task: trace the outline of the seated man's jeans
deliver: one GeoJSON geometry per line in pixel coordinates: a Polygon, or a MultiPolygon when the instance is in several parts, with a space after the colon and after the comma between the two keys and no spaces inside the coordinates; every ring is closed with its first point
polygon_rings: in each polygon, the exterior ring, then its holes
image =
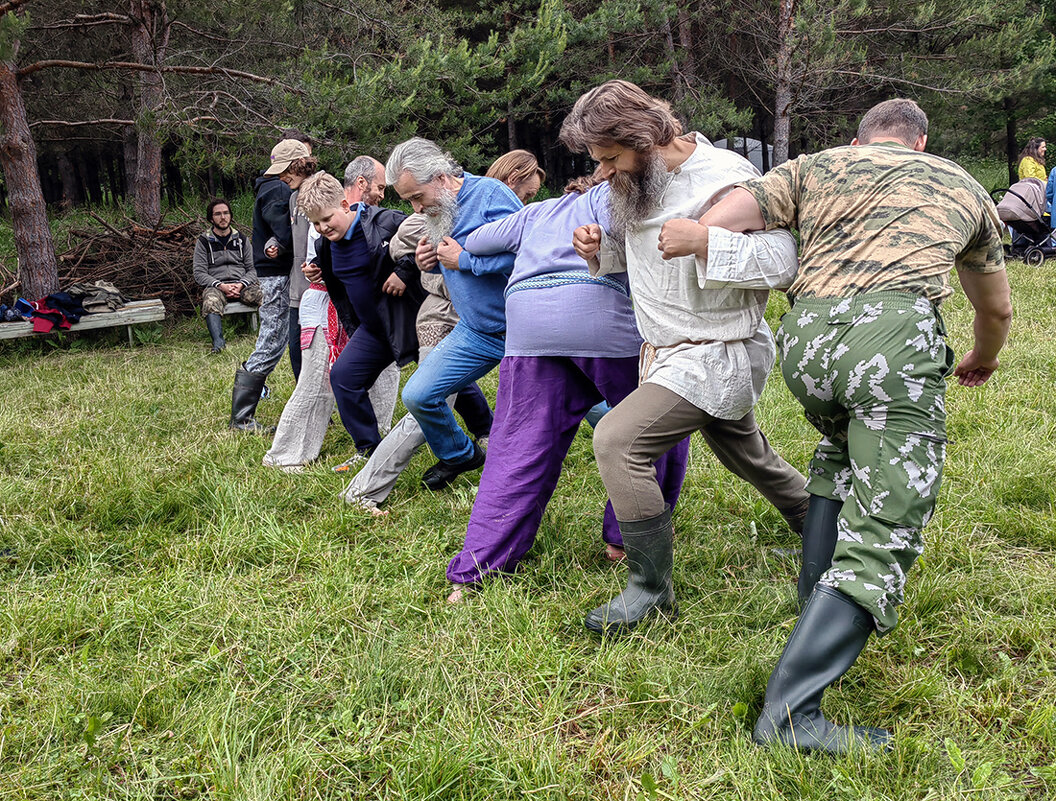
{"type": "Polygon", "coordinates": [[[492,370],[503,357],[505,344],[504,334],[485,334],[472,329],[460,321],[449,335],[442,340],[421,363],[404,387],[402,398],[407,409],[417,420],[430,447],[437,458],[452,463],[464,462],[474,454],[474,444],[459,426],[451,409],[446,402],[448,395],[460,391],[492,370]]]}

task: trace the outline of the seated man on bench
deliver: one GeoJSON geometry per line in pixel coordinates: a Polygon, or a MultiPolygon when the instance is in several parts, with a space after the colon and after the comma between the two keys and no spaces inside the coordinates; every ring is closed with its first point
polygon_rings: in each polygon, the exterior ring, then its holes
{"type": "Polygon", "coordinates": [[[228,201],[219,198],[211,201],[206,208],[206,218],[213,226],[201,235],[196,242],[193,260],[193,276],[196,283],[203,287],[202,310],[212,341],[211,353],[220,353],[226,346],[222,333],[222,314],[228,301],[238,301],[256,307],[261,303],[261,289],[254,269],[252,249],[245,237],[231,226],[232,217],[228,201]]]}

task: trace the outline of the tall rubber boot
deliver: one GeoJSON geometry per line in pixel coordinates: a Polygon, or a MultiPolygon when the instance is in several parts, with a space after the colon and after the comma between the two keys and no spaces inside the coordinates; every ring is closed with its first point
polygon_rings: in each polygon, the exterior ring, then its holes
{"type": "Polygon", "coordinates": [[[626,633],[643,621],[656,615],[662,615],[672,620],[677,619],[678,613],[672,581],[673,555],[673,533],[670,507],[661,514],[647,520],[619,523],[628,567],[628,582],[622,593],[607,604],[592,611],[585,617],[585,625],[589,630],[608,636],[626,633]]]}
{"type": "Polygon", "coordinates": [[[875,626],[871,615],[844,594],[826,586],[817,586],[804,609],[767,684],[764,706],[753,732],[753,741],[759,745],[782,744],[804,751],[822,751],[841,755],[853,748],[884,750],[891,748],[891,733],[879,728],[836,725],[826,719],[819,708],[824,690],[838,679],[854,664],[875,626]]]}
{"type": "Polygon", "coordinates": [[[232,408],[229,429],[234,430],[244,431],[261,434],[274,433],[274,427],[263,426],[254,419],[254,415],[267,374],[248,371],[242,366],[236,372],[235,380],[232,392],[232,408]]]}
{"type": "Polygon", "coordinates": [[[804,608],[822,574],[830,568],[837,537],[837,520],[844,502],[811,494],[802,532],[802,564],[798,582],[798,596],[800,610],[804,608]]]}
{"type": "Polygon", "coordinates": [[[222,331],[222,318],[220,314],[210,313],[205,316],[206,326],[212,340],[212,353],[218,353],[224,350],[226,346],[222,331]]]}

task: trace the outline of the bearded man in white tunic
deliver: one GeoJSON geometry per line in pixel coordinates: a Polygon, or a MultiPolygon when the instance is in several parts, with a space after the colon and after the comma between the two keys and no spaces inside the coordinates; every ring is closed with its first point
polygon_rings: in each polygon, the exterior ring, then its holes
{"type": "Polygon", "coordinates": [[[671,511],[665,504],[652,467],[657,458],[697,429],[725,468],[753,485],[800,532],[808,502],[804,477],[773,450],[752,415],[776,357],[774,338],[763,317],[770,289],[787,289],[797,271],[796,243],[785,230],[743,235],[712,227],[706,257],[665,258],[664,246],[682,233],[670,220],[697,219],[738,182],[759,175],[752,164],[738,154],[716,148],[700,133],[684,134],[669,105],[626,81],[610,81],[581,96],[563,125],[560,139],[570,150],[589,153],[612,188],[609,229],[596,225],[581,226],[574,232],[574,245],[595,275],[627,270],[638,327],[643,339],[640,387],[604,417],[595,432],[594,446],[600,473],[617,516],[625,545],[629,575],[626,589],[609,603],[588,614],[586,628],[606,635],[626,631],[653,615],[678,616],[672,579],[673,539],[671,511]]]}

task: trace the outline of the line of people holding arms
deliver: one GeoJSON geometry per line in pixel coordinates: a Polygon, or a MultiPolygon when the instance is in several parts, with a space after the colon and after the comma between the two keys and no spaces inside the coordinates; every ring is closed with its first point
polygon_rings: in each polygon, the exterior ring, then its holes
{"type": "MultiPolygon", "coordinates": [[[[853,748],[890,748],[891,733],[876,727],[832,724],[820,711],[822,692],[854,664],[872,632],[882,636],[896,626],[907,574],[923,547],[923,529],[934,509],[945,456],[945,378],[976,388],[992,376],[1011,321],[1011,306],[996,211],[986,192],[958,165],[926,152],[928,118],[912,100],[886,100],[864,115],[853,143],[789,161],[763,176],[745,159],[683,129],[668,103],[625,81],[610,81],[581,96],[562,125],[561,142],[598,162],[594,175],[571,182],[562,196],[528,205],[502,180],[469,174],[435,143],[418,137],[399,143],[383,163],[364,156],[350,163],[342,181],[319,171],[302,143],[280,142],[268,173],[297,190],[292,217],[303,215],[317,234],[303,260],[307,286],[299,308],[303,367],[264,464],[296,471],[317,457],[334,404],[356,446],[344,499],[376,514],[415,452],[426,443],[436,458],[422,482],[438,491],[465,473],[483,468],[463,547],[447,566],[453,603],[494,575],[512,573],[530,549],[579,423],[602,402],[611,407],[594,430],[595,454],[609,501],[601,526],[607,556],[628,566],[624,592],[586,615],[585,627],[606,637],[624,633],[655,617],[676,620],[672,516],[685,475],[689,436],[697,430],[724,467],[756,488],[804,540],[798,589],[801,615],[769,681],[754,741],[841,753],[853,748]],[[752,415],[780,349],[782,376],[821,437],[805,477],[774,450],[752,415]],[[955,361],[939,311],[953,267],[975,312],[973,348],[955,361]],[[401,395],[409,413],[383,437],[379,422],[394,404],[393,369],[418,362],[401,395]],[[768,294],[785,291],[792,304],[775,338],[764,319],[768,294]],[[498,365],[499,381],[494,416],[475,382],[498,365]],[[386,184],[412,206],[412,215],[378,206],[386,184]]],[[[261,430],[253,415],[261,389],[288,335],[286,311],[267,322],[269,300],[289,278],[271,265],[277,243],[263,239],[261,333],[254,353],[237,372],[233,394],[231,428],[261,430]]],[[[529,196],[545,177],[535,166],[520,175],[529,196]]]]}

